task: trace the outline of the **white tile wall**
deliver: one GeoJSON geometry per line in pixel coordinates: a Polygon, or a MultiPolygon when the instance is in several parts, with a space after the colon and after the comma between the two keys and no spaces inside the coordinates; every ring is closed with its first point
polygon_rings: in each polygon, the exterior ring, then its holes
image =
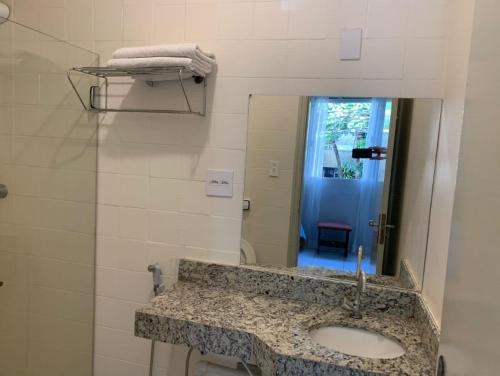
{"type": "MultiPolygon", "coordinates": [[[[1,122],[0,181],[9,187],[10,192],[0,205],[0,274],[4,285],[0,294],[0,355],[1,373],[22,376],[64,374],[71,373],[82,376],[90,374],[93,348],[94,270],[96,170],[97,160],[97,116],[82,113],[70,99],[71,88],[60,85],[68,60],[78,61],[82,64],[95,64],[95,55],[55,41],[13,24],[5,23],[0,31],[3,40],[10,40],[3,47],[5,61],[0,70],[0,76],[12,84],[2,88],[12,90],[4,99],[1,122]]],[[[49,27],[48,31],[59,34],[56,18],[64,13],[64,8],[56,7],[55,12],[40,18],[40,25],[49,27]]],[[[37,14],[37,4],[23,4],[18,10],[27,20],[37,14]]]]}
{"type": "MultiPolygon", "coordinates": [[[[389,38],[400,37],[406,35],[409,16],[410,6],[409,0],[372,0],[368,2],[366,33],[367,37],[378,38],[389,38]]],[[[419,26],[424,29],[427,23],[425,23],[419,26]]]]}
{"type": "MultiPolygon", "coordinates": [[[[168,42],[194,41],[218,55],[219,72],[209,80],[209,115],[204,119],[176,116],[108,115],[101,120],[99,153],[98,278],[96,357],[96,375],[146,375],[148,342],[133,337],[131,314],[137,304],[148,300],[151,293],[150,276],[144,272],[148,263],[158,257],[165,269],[174,273],[169,260],[180,256],[233,263],[238,262],[246,135],[246,118],[249,94],[313,94],[441,97],[444,83],[443,63],[446,51],[443,47],[444,21],[443,0],[289,0],[263,1],[187,0],[74,0],[42,2],[38,0],[14,0],[14,18],[58,34],[66,39],[98,51],[105,62],[113,50],[121,46],[168,42]],[[203,182],[208,167],[236,169],[234,199],[206,198],[203,194],[203,182]],[[339,29],[364,27],[363,58],[360,62],[341,63],[337,59],[339,29]]],[[[152,101],[161,104],[165,98],[152,89],[124,87],[122,91],[128,104],[152,101]]],[[[24,101],[31,102],[30,87],[22,87],[22,77],[18,77],[24,101]]],[[[166,354],[160,363],[167,367],[166,354]]]]}
{"type": "Polygon", "coordinates": [[[258,263],[282,266],[288,264],[289,229],[291,206],[293,174],[297,131],[300,113],[300,97],[284,97],[252,96],[249,110],[247,156],[244,197],[252,201],[252,210],[243,214],[242,236],[254,247],[258,263]],[[270,160],[280,161],[278,177],[269,177],[268,171],[270,160]]]}

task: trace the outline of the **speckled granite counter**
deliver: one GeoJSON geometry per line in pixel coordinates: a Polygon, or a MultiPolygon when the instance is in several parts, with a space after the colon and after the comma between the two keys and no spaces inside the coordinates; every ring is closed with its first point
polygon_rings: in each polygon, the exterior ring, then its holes
{"type": "Polygon", "coordinates": [[[433,362],[422,343],[416,319],[373,312],[365,314],[362,320],[352,319],[349,314],[339,307],[271,296],[225,288],[202,285],[198,283],[181,281],[136,312],[135,332],[137,336],[174,344],[188,345],[204,352],[236,357],[258,364],[267,375],[433,375],[433,362]],[[399,341],[408,352],[403,356],[395,359],[378,360],[347,355],[333,351],[313,343],[308,334],[309,329],[332,324],[353,327],[361,327],[381,333],[399,341]]]}
{"type": "MultiPolygon", "coordinates": [[[[356,289],[356,282],[346,279],[337,279],[303,275],[289,269],[248,265],[235,266],[200,262],[188,260],[180,260],[178,277],[180,281],[193,282],[203,286],[218,288],[228,288],[244,292],[254,293],[295,300],[300,300],[312,303],[341,306],[345,297],[353,300],[356,289]]],[[[376,313],[384,313],[406,317],[413,317],[417,300],[419,296],[416,292],[398,288],[391,288],[374,284],[368,284],[366,291],[363,295],[363,302],[364,310],[376,313]]]]}
{"type": "MultiPolygon", "coordinates": [[[[245,267],[257,270],[277,270],[286,271],[290,273],[296,273],[297,275],[301,275],[313,277],[337,279],[344,280],[355,281],[355,273],[339,270],[313,266],[295,267],[282,267],[271,265],[246,265],[245,267]]],[[[403,286],[400,280],[390,276],[374,275],[367,275],[367,283],[377,285],[389,287],[402,288],[403,286]]]]}

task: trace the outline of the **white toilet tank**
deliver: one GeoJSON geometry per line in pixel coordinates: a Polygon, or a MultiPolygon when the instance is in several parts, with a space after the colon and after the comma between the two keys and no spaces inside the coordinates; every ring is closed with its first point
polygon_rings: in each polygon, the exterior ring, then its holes
{"type": "Polygon", "coordinates": [[[203,361],[197,363],[195,376],[247,376],[248,374],[244,372],[238,370],[225,367],[214,364],[207,362],[203,361]]]}
{"type": "Polygon", "coordinates": [[[246,239],[242,238],[241,241],[241,252],[240,263],[243,264],[256,264],[256,254],[254,249],[252,246],[246,239]]]}

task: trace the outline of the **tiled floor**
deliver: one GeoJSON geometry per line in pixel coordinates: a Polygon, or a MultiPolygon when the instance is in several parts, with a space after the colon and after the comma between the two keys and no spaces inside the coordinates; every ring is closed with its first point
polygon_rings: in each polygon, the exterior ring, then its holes
{"type": "MultiPolygon", "coordinates": [[[[318,255],[315,249],[304,249],[299,252],[298,259],[298,267],[313,266],[322,267],[330,269],[335,269],[350,272],[356,272],[356,255],[351,254],[346,258],[344,258],[343,251],[335,249],[327,250],[322,250],[318,255]]],[[[369,257],[365,257],[362,262],[362,269],[368,274],[376,274],[376,262],[369,257]]]]}

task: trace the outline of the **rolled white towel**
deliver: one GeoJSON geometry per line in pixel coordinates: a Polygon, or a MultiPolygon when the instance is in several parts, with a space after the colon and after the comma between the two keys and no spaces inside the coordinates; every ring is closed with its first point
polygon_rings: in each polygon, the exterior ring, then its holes
{"type": "Polygon", "coordinates": [[[150,58],[134,58],[112,59],[108,61],[107,66],[120,69],[149,68],[176,67],[184,67],[191,70],[199,75],[204,76],[211,72],[213,66],[202,61],[196,60],[189,58],[167,57],[152,57],[150,58]]]}
{"type": "Polygon", "coordinates": [[[183,43],[181,44],[171,44],[135,47],[129,47],[121,48],[115,51],[112,56],[113,59],[136,58],[161,57],[182,57],[201,60],[209,64],[214,65],[216,64],[214,54],[203,52],[199,46],[193,43],[183,43]]]}
{"type": "Polygon", "coordinates": [[[209,362],[202,361],[197,363],[195,371],[196,371],[195,375],[198,376],[249,376],[246,372],[213,364],[209,362]]]}

